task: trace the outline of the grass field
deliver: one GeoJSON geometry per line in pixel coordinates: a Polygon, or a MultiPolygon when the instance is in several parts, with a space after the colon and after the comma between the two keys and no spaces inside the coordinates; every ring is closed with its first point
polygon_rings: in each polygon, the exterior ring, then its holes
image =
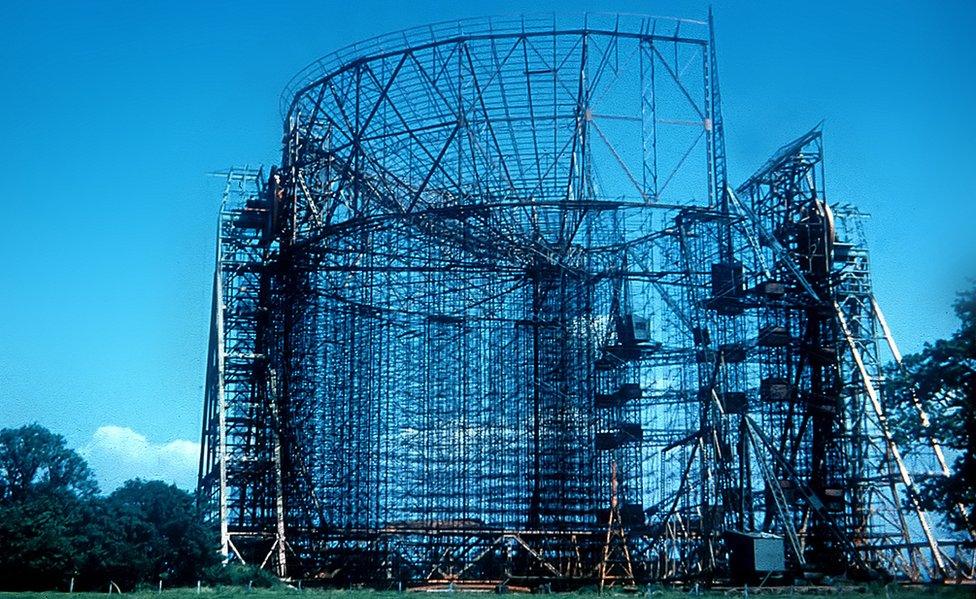
{"type": "MultiPolygon", "coordinates": [[[[695,594],[680,590],[668,589],[652,589],[648,592],[637,594],[617,594],[618,597],[644,597],[648,599],[689,599],[696,596],[705,599],[725,599],[749,597],[759,595],[774,597],[799,597],[828,596],[835,599],[971,599],[976,596],[976,586],[959,586],[903,587],[891,585],[835,588],[821,587],[798,587],[794,588],[714,590],[695,594]]],[[[250,590],[234,587],[204,588],[199,595],[195,589],[177,589],[164,591],[161,595],[153,591],[139,591],[124,594],[131,599],[286,599],[304,596],[308,599],[403,599],[403,594],[412,595],[420,599],[425,593],[401,593],[364,590],[332,590],[258,589],[250,590]]],[[[60,592],[12,593],[0,592],[0,599],[67,599],[68,594],[60,592]]],[[[585,595],[596,596],[594,592],[582,591],[578,593],[552,593],[547,599],[573,599],[585,595]]],[[[104,599],[107,593],[79,593],[70,594],[71,599],[104,599]]]]}

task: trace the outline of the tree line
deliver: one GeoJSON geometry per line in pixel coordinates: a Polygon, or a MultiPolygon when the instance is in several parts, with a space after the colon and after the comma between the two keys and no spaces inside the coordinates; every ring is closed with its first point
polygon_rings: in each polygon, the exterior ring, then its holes
{"type": "Polygon", "coordinates": [[[37,424],[0,430],[0,590],[66,590],[73,585],[76,590],[105,589],[110,580],[126,591],[143,584],[191,585],[220,576],[215,533],[205,525],[192,494],[160,481],[130,480],[108,495],[101,495],[92,472],[82,457],[66,446],[64,438],[37,424]]]}

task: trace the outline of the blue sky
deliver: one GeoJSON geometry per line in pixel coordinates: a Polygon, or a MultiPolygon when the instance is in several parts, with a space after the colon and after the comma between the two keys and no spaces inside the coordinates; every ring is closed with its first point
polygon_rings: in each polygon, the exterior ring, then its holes
{"type": "MultiPolygon", "coordinates": [[[[108,490],[130,475],[159,476],[189,486],[193,481],[202,395],[215,222],[221,184],[205,174],[235,164],[273,164],[281,135],[278,95],[291,76],[315,58],[354,41],[400,28],[462,17],[556,10],[648,13],[703,18],[707,2],[550,1],[498,2],[390,2],[360,1],[275,4],[240,2],[61,2],[3,3],[0,13],[0,155],[4,225],[0,241],[0,428],[38,421],[60,433],[88,457],[108,490]]],[[[878,296],[905,351],[956,328],[950,305],[955,294],[976,271],[976,203],[972,183],[976,124],[969,113],[975,105],[976,5],[972,3],[724,2],[714,3],[732,180],[742,180],[780,145],[825,118],[828,199],[856,203],[874,216],[868,227],[878,296]]]]}

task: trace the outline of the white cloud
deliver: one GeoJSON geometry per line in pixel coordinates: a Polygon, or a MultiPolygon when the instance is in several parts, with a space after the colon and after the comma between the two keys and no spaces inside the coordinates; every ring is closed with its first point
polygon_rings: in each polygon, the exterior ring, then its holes
{"type": "Polygon", "coordinates": [[[175,484],[190,491],[195,487],[199,453],[199,444],[185,439],[178,439],[162,443],[151,442],[147,437],[127,427],[108,425],[98,428],[93,435],[91,441],[79,450],[95,473],[104,492],[111,492],[127,480],[137,477],[150,480],[156,479],[175,484]]]}

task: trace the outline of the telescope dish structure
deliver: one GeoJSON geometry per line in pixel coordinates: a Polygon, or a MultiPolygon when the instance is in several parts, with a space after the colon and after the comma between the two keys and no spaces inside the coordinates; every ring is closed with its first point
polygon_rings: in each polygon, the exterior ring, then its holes
{"type": "Polygon", "coordinates": [[[956,567],[918,504],[911,472],[889,433],[881,394],[880,313],[871,293],[868,259],[855,210],[826,203],[819,127],[786,146],[735,192],[727,182],[724,131],[711,22],[658,17],[588,15],[469,20],[409,30],[356,44],[305,68],[288,86],[282,100],[285,130],[281,164],[267,171],[230,170],[220,219],[199,488],[220,528],[223,554],[288,576],[326,583],[576,586],[720,580],[771,572],[781,579],[809,570],[871,577],[884,570],[919,578],[944,576],[956,567]],[[778,560],[752,561],[749,573],[732,567],[755,547],[771,548],[778,560]]]}

